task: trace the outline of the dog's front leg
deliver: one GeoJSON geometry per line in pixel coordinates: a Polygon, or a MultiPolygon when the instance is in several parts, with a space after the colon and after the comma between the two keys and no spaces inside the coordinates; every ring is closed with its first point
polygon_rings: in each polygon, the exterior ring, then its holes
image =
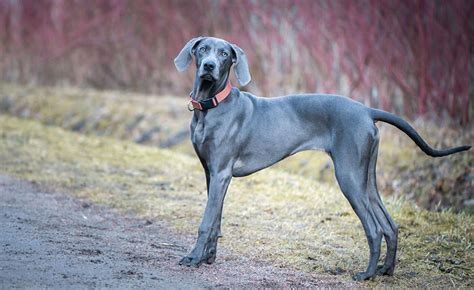
{"type": "Polygon", "coordinates": [[[204,262],[209,263],[213,263],[216,257],[217,242],[220,232],[220,222],[224,199],[229,184],[231,179],[231,174],[229,169],[215,174],[210,174],[209,182],[208,199],[200,227],[199,228],[197,241],[194,248],[189,255],[184,257],[180,262],[181,265],[194,266],[198,266],[204,262]]]}

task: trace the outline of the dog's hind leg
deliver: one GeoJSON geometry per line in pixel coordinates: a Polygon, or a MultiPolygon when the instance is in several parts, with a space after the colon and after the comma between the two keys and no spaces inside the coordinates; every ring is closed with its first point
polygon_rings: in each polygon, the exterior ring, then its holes
{"type": "Polygon", "coordinates": [[[386,209],[383,204],[378,191],[376,181],[376,167],[379,139],[377,134],[372,148],[368,171],[368,180],[367,189],[370,201],[378,222],[382,228],[383,233],[387,246],[387,253],[385,259],[384,265],[377,268],[377,273],[383,275],[393,275],[395,267],[397,246],[398,228],[386,209]]]}
{"type": "Polygon", "coordinates": [[[354,274],[353,280],[365,280],[375,276],[376,272],[377,263],[380,256],[380,251],[382,235],[382,229],[378,221],[369,198],[367,190],[368,174],[370,151],[373,140],[370,138],[365,139],[356,138],[349,140],[339,140],[339,146],[336,146],[330,154],[334,162],[337,180],[342,191],[362,223],[367,239],[370,251],[369,263],[366,271],[354,274]]]}

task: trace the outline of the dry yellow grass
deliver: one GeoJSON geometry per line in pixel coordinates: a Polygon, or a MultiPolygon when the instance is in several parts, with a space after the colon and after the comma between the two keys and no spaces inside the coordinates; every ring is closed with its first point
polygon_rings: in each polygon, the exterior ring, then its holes
{"type": "Polygon", "coordinates": [[[115,91],[100,91],[88,89],[70,88],[58,88],[27,86],[21,86],[13,84],[0,83],[0,112],[6,113],[24,118],[33,119],[47,125],[52,125],[87,134],[106,136],[129,140],[144,144],[165,145],[170,138],[188,128],[189,121],[186,117],[185,100],[181,102],[178,98],[162,95],[159,99],[155,96],[115,91]]]}
{"type": "MultiPolygon", "coordinates": [[[[73,88],[55,88],[28,86],[0,83],[0,111],[24,118],[37,120],[47,125],[52,125],[87,134],[113,137],[161,147],[166,147],[178,142],[172,149],[194,157],[194,152],[188,140],[188,130],[191,114],[186,108],[186,97],[154,96],[128,93],[120,91],[101,91],[73,88]]],[[[474,188],[474,152],[467,152],[437,159],[429,158],[406,136],[400,131],[392,126],[379,123],[381,140],[377,169],[379,189],[383,195],[407,198],[422,207],[434,210],[449,208],[474,213],[474,205],[466,200],[473,199],[472,192],[474,188]]],[[[302,152],[277,164],[273,169],[303,176],[335,186],[332,164],[326,154],[319,152],[302,152]]],[[[440,126],[424,121],[415,121],[413,125],[428,142],[438,148],[468,144],[474,144],[474,129],[440,126]]]]}
{"type": "MultiPolygon", "coordinates": [[[[52,127],[46,127],[38,123],[0,115],[0,171],[68,192],[97,203],[108,205],[124,211],[132,211],[144,217],[166,221],[173,230],[189,235],[195,235],[206,200],[203,174],[196,159],[176,152],[148,147],[104,137],[87,136],[52,127]]],[[[351,272],[364,270],[368,257],[368,248],[361,226],[347,202],[336,187],[278,170],[268,169],[246,178],[234,179],[229,190],[224,210],[222,246],[255,258],[264,260],[281,267],[290,267],[301,271],[332,275],[340,275],[341,279],[350,279],[351,272]]],[[[473,287],[473,216],[448,212],[431,212],[417,208],[400,198],[386,198],[385,203],[400,227],[398,266],[394,277],[378,277],[374,280],[360,285],[372,287],[398,286],[407,287],[473,287]]]]}

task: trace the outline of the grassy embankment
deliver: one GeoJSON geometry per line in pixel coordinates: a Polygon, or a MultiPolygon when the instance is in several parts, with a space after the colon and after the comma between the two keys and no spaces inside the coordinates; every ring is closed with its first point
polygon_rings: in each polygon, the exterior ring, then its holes
{"type": "MultiPolygon", "coordinates": [[[[188,137],[188,126],[191,115],[185,107],[186,97],[159,97],[111,91],[100,92],[92,90],[25,87],[16,85],[0,84],[0,112],[31,119],[37,120],[46,125],[52,125],[87,134],[109,136],[144,144],[162,147],[170,147],[175,151],[194,156],[188,137]]],[[[421,207],[436,210],[448,208],[474,213],[474,160],[472,152],[453,155],[448,157],[435,159],[428,157],[403,133],[389,125],[380,124],[381,142],[377,168],[378,185],[382,195],[403,198],[413,201],[421,207]]],[[[319,152],[303,152],[285,160],[272,168],[282,171],[300,175],[334,186],[335,182],[332,164],[326,154],[319,152]]],[[[464,144],[474,144],[474,129],[451,126],[440,127],[428,122],[416,121],[414,126],[428,142],[437,148],[449,147],[464,144]]]]}
{"type": "MultiPolygon", "coordinates": [[[[98,137],[70,132],[56,127],[47,127],[36,122],[1,115],[0,120],[0,171],[71,193],[94,202],[114,207],[124,211],[132,211],[144,217],[166,221],[173,230],[188,235],[195,235],[205,203],[206,195],[200,166],[195,158],[165,149],[159,149],[105,137],[98,137]]],[[[368,256],[367,244],[361,226],[347,202],[337,188],[303,177],[272,169],[268,169],[247,178],[234,179],[230,187],[224,210],[222,246],[251,257],[268,261],[280,267],[290,267],[298,270],[329,275],[340,274],[342,279],[350,279],[351,271],[364,269],[368,256]]],[[[394,277],[379,277],[363,286],[399,286],[412,287],[473,286],[473,216],[448,212],[430,212],[416,207],[400,198],[385,198],[385,203],[400,227],[400,236],[398,266],[394,277]]]]}

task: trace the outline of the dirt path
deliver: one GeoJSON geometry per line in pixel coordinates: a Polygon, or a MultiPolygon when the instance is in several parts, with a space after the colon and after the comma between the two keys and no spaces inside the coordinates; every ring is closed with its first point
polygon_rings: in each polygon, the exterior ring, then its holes
{"type": "Polygon", "coordinates": [[[323,278],[272,267],[264,263],[230,253],[220,248],[218,260],[212,265],[204,265],[197,269],[178,266],[177,262],[186,252],[192,244],[192,237],[180,237],[169,232],[165,226],[156,221],[149,221],[137,218],[132,215],[122,215],[109,208],[102,207],[73,198],[66,194],[52,193],[38,186],[0,174],[0,288],[25,287],[99,287],[114,288],[118,287],[165,288],[242,287],[281,287],[350,286],[333,279],[323,278]]]}

